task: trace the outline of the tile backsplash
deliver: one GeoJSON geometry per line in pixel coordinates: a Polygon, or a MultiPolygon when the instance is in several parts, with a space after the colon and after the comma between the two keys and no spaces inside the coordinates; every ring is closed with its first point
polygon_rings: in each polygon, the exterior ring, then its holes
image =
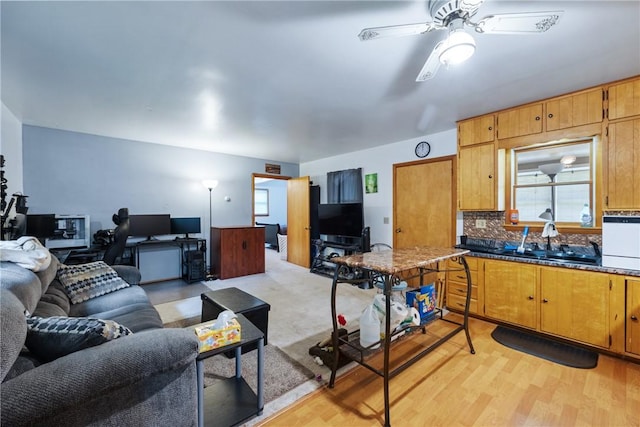
{"type": "MultiPolygon", "coordinates": [[[[522,231],[509,231],[504,228],[505,214],[502,210],[497,212],[463,212],[463,234],[470,237],[508,241],[519,241],[522,237],[522,231]],[[486,228],[476,228],[476,220],[482,220],[486,221],[486,228]]],[[[589,241],[593,241],[602,246],[602,237],[600,231],[592,234],[582,234],[561,233],[556,237],[551,239],[552,245],[558,245],[563,244],[572,245],[589,246],[589,241]]],[[[542,237],[540,232],[530,232],[526,242],[532,243],[536,242],[542,246],[546,243],[546,238],[542,237]]],[[[609,211],[604,214],[609,215],[640,216],[640,211],[634,212],[617,212],[609,211]]]]}

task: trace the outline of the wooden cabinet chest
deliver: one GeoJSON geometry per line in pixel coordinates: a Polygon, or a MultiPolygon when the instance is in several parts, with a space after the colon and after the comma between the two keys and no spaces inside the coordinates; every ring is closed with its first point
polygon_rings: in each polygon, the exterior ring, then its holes
{"type": "Polygon", "coordinates": [[[212,227],[210,233],[211,241],[211,265],[214,273],[220,279],[224,279],[265,272],[265,242],[264,227],[238,226],[229,227],[212,227]]]}

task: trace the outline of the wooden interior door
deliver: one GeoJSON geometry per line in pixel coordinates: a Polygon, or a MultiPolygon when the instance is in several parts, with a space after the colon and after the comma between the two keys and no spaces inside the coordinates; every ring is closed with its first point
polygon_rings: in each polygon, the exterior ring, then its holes
{"type": "Polygon", "coordinates": [[[455,156],[394,165],[394,187],[393,191],[394,205],[394,228],[393,247],[398,248],[425,245],[429,246],[450,247],[455,244],[455,211],[456,177],[455,156]]]}
{"type": "Polygon", "coordinates": [[[287,261],[303,267],[310,268],[310,249],[311,245],[310,220],[310,179],[307,175],[306,177],[292,178],[287,181],[287,261]]]}

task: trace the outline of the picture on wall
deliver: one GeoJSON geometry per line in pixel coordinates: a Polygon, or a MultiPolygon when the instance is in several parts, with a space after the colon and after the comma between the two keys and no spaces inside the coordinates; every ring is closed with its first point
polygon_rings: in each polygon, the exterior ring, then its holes
{"type": "Polygon", "coordinates": [[[378,192],[377,181],[377,173],[372,173],[374,174],[366,174],[365,177],[365,192],[368,193],[376,193],[378,192]]]}

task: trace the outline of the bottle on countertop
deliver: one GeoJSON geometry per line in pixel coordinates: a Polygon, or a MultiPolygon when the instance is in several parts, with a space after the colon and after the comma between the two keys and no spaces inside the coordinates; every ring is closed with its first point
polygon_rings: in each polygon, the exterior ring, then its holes
{"type": "Polygon", "coordinates": [[[591,212],[587,203],[585,203],[581,212],[580,219],[581,228],[582,227],[592,227],[592,217],[591,212]]]}

